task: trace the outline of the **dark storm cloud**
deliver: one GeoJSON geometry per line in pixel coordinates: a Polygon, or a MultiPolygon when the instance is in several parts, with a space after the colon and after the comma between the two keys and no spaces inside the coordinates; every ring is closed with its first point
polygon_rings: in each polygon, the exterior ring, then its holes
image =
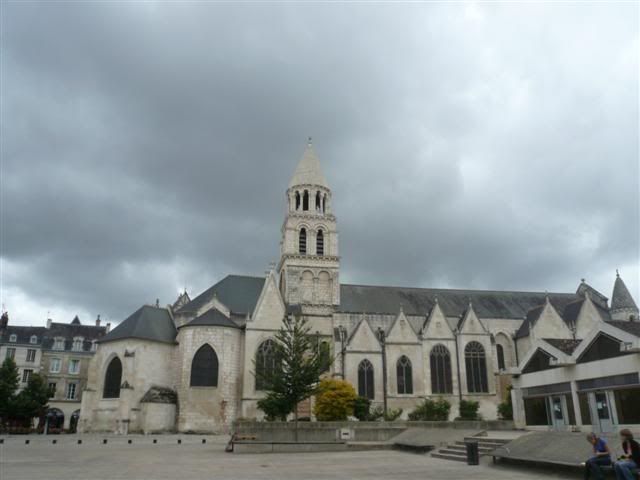
{"type": "Polygon", "coordinates": [[[261,274],[277,257],[285,190],[308,135],[312,135],[332,190],[339,222],[343,282],[472,288],[573,290],[582,276],[609,296],[616,266],[638,298],[638,6],[631,4],[572,5],[420,4],[394,5],[247,5],[140,3],[41,4],[16,2],[2,4],[2,299],[16,323],[40,323],[49,309],[56,318],[77,312],[120,320],[142,302],[171,302],[182,286],[196,294],[227,273],[261,274]]]}

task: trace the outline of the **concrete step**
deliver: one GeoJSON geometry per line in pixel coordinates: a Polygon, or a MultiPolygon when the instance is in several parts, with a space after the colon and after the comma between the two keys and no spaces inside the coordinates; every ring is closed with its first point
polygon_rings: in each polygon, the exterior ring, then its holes
{"type": "Polygon", "coordinates": [[[393,445],[388,442],[364,442],[349,441],[347,444],[347,449],[353,451],[358,451],[381,450],[389,450],[393,448],[393,445]]]}
{"type": "Polygon", "coordinates": [[[474,441],[478,441],[479,443],[503,445],[513,440],[507,439],[492,438],[479,436],[480,437],[464,437],[464,440],[474,441]]]}
{"type": "MultiPolygon", "coordinates": [[[[444,448],[448,449],[466,453],[466,446],[463,444],[456,444],[454,445],[449,445],[444,448]]],[[[490,453],[493,449],[494,448],[491,448],[479,446],[478,450],[480,454],[486,454],[490,453]]]]}
{"type": "Polygon", "coordinates": [[[453,461],[464,462],[468,461],[466,459],[466,455],[462,455],[450,453],[442,453],[439,451],[431,454],[431,457],[443,459],[453,461]]]}

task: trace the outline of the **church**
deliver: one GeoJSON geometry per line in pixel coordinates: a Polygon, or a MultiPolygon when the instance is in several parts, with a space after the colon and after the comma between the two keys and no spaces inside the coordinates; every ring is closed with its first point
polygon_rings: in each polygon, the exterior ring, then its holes
{"type": "MultiPolygon", "coordinates": [[[[597,417],[602,398],[594,395],[604,388],[615,408],[615,391],[623,387],[628,394],[621,400],[625,405],[640,398],[640,333],[637,306],[621,278],[616,277],[611,301],[582,280],[575,292],[560,293],[441,289],[341,284],[339,241],[333,195],[310,141],[286,189],[286,213],[281,232],[279,263],[264,276],[229,275],[192,299],[183,292],[172,306],[144,305],[100,339],[89,368],[87,385],[83,393],[79,425],[80,431],[141,432],[229,432],[234,419],[262,419],[256,402],[265,394],[254,374],[255,368],[273,368],[273,338],[286,315],[304,315],[319,349],[329,352],[333,361],[327,374],[350,382],[361,396],[369,398],[373,405],[403,410],[402,419],[425,397],[445,398],[452,404],[451,419],[457,416],[460,400],[478,400],[483,419],[496,419],[497,405],[512,395],[516,425],[568,429],[597,417]],[[576,367],[583,357],[592,362],[610,358],[606,371],[595,370],[595,375],[612,380],[587,382],[588,378],[575,379],[576,367]],[[583,399],[577,390],[580,383],[590,388],[583,399]]],[[[312,416],[311,399],[300,407],[302,416],[312,416]]],[[[584,368],[584,375],[594,375],[594,369],[584,368]]]]}

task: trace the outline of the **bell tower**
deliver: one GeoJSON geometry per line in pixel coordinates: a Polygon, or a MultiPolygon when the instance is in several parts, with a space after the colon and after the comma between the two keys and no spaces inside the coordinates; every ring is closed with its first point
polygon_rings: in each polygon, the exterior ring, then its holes
{"type": "Polygon", "coordinates": [[[332,210],[332,193],[321,170],[320,164],[310,138],[286,191],[287,213],[282,227],[281,254],[279,268],[281,294],[288,305],[300,304],[307,313],[329,313],[339,302],[339,263],[337,222],[332,210]]]}

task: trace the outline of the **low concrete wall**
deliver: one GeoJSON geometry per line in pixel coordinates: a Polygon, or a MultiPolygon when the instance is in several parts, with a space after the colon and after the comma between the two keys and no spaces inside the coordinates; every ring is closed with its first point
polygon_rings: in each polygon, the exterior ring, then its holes
{"type": "Polygon", "coordinates": [[[245,441],[241,442],[234,442],[234,448],[233,453],[296,453],[319,452],[324,452],[345,451],[347,448],[347,444],[343,442],[258,442],[245,441]]]}
{"type": "MultiPolygon", "coordinates": [[[[367,441],[386,441],[403,432],[408,428],[479,430],[514,430],[513,422],[507,421],[467,421],[445,422],[422,422],[397,421],[393,422],[298,422],[298,439],[302,442],[333,442],[343,440],[360,442],[367,441]],[[342,437],[340,432],[344,429],[349,431],[348,438],[342,437]]],[[[234,423],[234,432],[241,435],[255,435],[256,441],[273,442],[293,442],[295,438],[295,424],[291,422],[249,422],[241,421],[234,423]]]]}

